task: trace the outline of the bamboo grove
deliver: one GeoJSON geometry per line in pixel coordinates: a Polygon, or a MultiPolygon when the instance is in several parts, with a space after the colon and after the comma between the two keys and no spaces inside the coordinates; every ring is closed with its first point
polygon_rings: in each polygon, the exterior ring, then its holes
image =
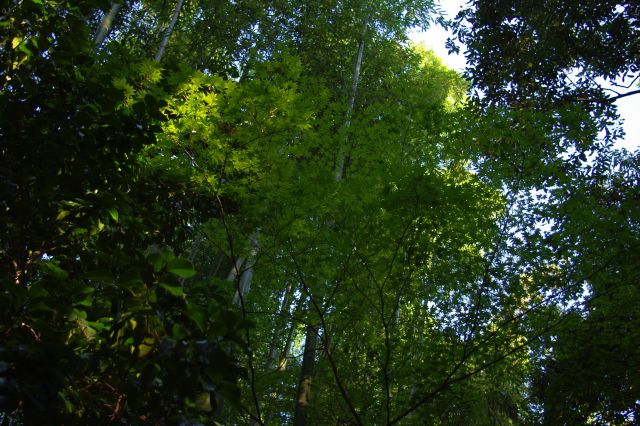
{"type": "Polygon", "coordinates": [[[633,94],[639,67],[640,12],[635,2],[473,1],[454,19],[446,22],[431,0],[234,0],[123,1],[9,0],[0,4],[0,337],[0,404],[2,424],[243,425],[395,425],[636,424],[640,416],[640,274],[639,154],[614,148],[623,135],[613,101],[633,94]],[[446,68],[433,53],[408,42],[407,30],[447,24],[458,36],[451,49],[466,48],[469,67],[464,76],[446,68]],[[600,81],[631,81],[630,91],[610,96],[600,81]]]}

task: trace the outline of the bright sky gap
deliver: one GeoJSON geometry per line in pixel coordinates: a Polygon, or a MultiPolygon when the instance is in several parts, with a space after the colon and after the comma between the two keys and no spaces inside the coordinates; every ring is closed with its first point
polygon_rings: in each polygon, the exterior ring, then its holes
{"type": "MultiPolygon", "coordinates": [[[[452,36],[451,32],[445,30],[440,26],[434,25],[427,31],[414,30],[410,32],[410,38],[415,43],[424,45],[435,52],[437,56],[441,58],[446,65],[455,70],[460,71],[464,70],[466,65],[466,61],[463,54],[449,54],[445,46],[446,39],[452,36]]],[[[634,151],[640,148],[640,117],[638,113],[640,110],[640,94],[622,98],[616,101],[619,113],[623,121],[623,126],[625,133],[625,138],[617,143],[618,148],[624,148],[630,151],[634,151]]],[[[437,3],[447,18],[453,18],[457,13],[465,4],[465,0],[446,0],[437,3]]],[[[620,82],[620,84],[628,84],[628,82],[620,82]]],[[[632,87],[625,90],[632,90],[632,87]]],[[[624,89],[619,89],[624,93],[624,89]]]]}

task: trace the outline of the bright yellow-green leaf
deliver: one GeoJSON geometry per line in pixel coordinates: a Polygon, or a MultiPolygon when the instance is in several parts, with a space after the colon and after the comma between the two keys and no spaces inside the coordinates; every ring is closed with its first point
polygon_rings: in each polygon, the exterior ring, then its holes
{"type": "Polygon", "coordinates": [[[66,210],[61,210],[58,215],[57,214],[56,220],[62,220],[70,214],[70,212],[66,210]]]}
{"type": "Polygon", "coordinates": [[[145,337],[142,342],[142,343],[138,345],[135,349],[132,346],[132,352],[135,352],[137,349],[137,356],[140,358],[144,357],[150,353],[153,349],[155,345],[155,339],[151,337],[145,337]]]}

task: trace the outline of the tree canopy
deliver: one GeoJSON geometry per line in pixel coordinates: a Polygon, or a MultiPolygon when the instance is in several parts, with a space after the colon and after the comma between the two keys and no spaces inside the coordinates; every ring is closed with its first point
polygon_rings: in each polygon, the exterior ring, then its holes
{"type": "Polygon", "coordinates": [[[639,8],[634,2],[472,2],[449,24],[466,47],[469,67],[463,76],[449,69],[431,52],[408,42],[407,30],[444,22],[432,0],[365,0],[111,1],[21,0],[0,6],[0,281],[0,418],[3,424],[249,424],[253,425],[398,424],[635,424],[639,421],[640,255],[640,156],[614,147],[622,135],[614,101],[637,90],[607,96],[601,80],[636,82],[639,70],[639,8]]]}

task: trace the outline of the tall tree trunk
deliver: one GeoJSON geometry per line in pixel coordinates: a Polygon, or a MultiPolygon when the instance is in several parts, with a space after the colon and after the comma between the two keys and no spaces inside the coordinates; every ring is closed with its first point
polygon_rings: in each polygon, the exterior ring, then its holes
{"type": "MultiPolygon", "coordinates": [[[[244,270],[242,269],[245,264],[245,258],[239,257],[234,261],[228,274],[227,275],[226,280],[233,283],[236,283],[236,291],[232,301],[233,304],[240,305],[240,300],[239,293],[241,291],[243,280],[250,282],[252,276],[252,272],[245,279],[245,275],[250,268],[244,270]]],[[[218,390],[215,391],[216,409],[213,416],[218,417],[222,412],[224,404],[224,399],[218,390]]],[[[232,355],[232,351],[225,347],[225,352],[232,355]]]]}
{"type": "MultiPolygon", "coordinates": [[[[287,367],[287,361],[292,344],[296,333],[297,325],[294,321],[298,316],[302,309],[303,302],[302,301],[304,296],[300,295],[299,297],[292,300],[291,303],[295,300],[296,304],[295,310],[292,315],[293,320],[291,321],[287,331],[283,349],[281,351],[277,361],[277,366],[274,360],[273,368],[276,368],[276,372],[283,372],[287,367]]],[[[265,425],[270,425],[274,412],[272,405],[282,393],[284,382],[280,377],[276,386],[270,395],[268,409],[265,415],[265,425]]]]}
{"type": "Polygon", "coordinates": [[[311,387],[313,374],[315,366],[315,355],[317,340],[316,330],[312,325],[307,325],[305,339],[303,360],[301,368],[300,377],[294,415],[293,426],[306,426],[307,422],[307,413],[311,395],[311,387]]]}
{"type": "Polygon", "coordinates": [[[285,342],[284,346],[280,354],[277,367],[278,371],[284,371],[287,366],[287,360],[296,332],[297,327],[295,322],[294,322],[301,312],[303,307],[303,300],[304,296],[300,295],[297,299],[296,308],[292,316],[292,319],[285,342]]]}
{"type": "MultiPolygon", "coordinates": [[[[242,261],[238,262],[241,259],[237,259],[229,276],[233,278],[236,286],[236,291],[232,303],[241,309],[243,319],[246,319],[245,297],[249,292],[253,276],[253,264],[256,258],[259,246],[257,236],[251,240],[252,247],[247,258],[244,262],[244,266],[242,271],[238,265],[242,266],[242,261]]],[[[250,382],[252,395],[255,405],[255,413],[254,420],[252,420],[251,425],[257,423],[263,425],[259,398],[256,391],[255,384],[255,367],[253,361],[253,353],[247,351],[250,382]]],[[[251,347],[250,335],[248,329],[246,332],[246,344],[251,347]]],[[[255,232],[259,236],[259,230],[255,232]]]]}
{"type": "Polygon", "coordinates": [[[287,361],[295,333],[295,324],[292,324],[287,335],[284,346],[280,354],[278,361],[277,370],[280,371],[284,371],[287,366],[287,361]]]}
{"type": "Polygon", "coordinates": [[[99,48],[102,44],[106,38],[111,28],[113,22],[121,6],[120,3],[113,2],[111,7],[109,11],[103,18],[97,29],[94,37],[94,41],[97,48],[99,48]]]}
{"type": "Polygon", "coordinates": [[[230,272],[228,280],[233,281],[237,283],[237,288],[233,300],[233,304],[241,307],[241,302],[248,293],[251,286],[253,274],[253,263],[258,251],[258,242],[257,237],[251,240],[252,247],[248,256],[243,263],[242,258],[237,259],[234,269],[230,272]],[[236,282],[237,274],[240,274],[239,280],[236,282]],[[242,265],[244,269],[240,269],[242,265]]]}
{"type": "Polygon", "coordinates": [[[249,266],[242,270],[237,287],[232,303],[239,306],[241,303],[241,297],[243,300],[250,290],[253,274],[253,266],[249,266]]]}
{"type": "Polygon", "coordinates": [[[183,2],[183,0],[178,0],[178,1],[171,20],[164,34],[159,48],[154,59],[156,62],[160,62],[165,51],[169,39],[179,15],[183,2]]]}
{"type": "Polygon", "coordinates": [[[227,276],[226,280],[229,281],[234,282],[236,278],[237,275],[241,274],[242,269],[241,269],[244,262],[244,258],[240,257],[238,257],[235,261],[231,268],[231,269],[227,276]]]}
{"type": "MultiPolygon", "coordinates": [[[[351,125],[351,118],[355,103],[356,95],[360,77],[362,58],[364,49],[365,39],[368,27],[369,17],[367,16],[364,23],[361,36],[359,43],[357,57],[355,65],[351,92],[348,103],[345,123],[346,137],[348,140],[348,131],[351,125]]],[[[335,180],[338,181],[342,180],[344,176],[346,166],[347,150],[347,140],[344,145],[340,150],[337,159],[335,180]]]]}
{"type": "Polygon", "coordinates": [[[283,328],[285,318],[290,314],[293,301],[293,285],[289,282],[282,293],[282,302],[278,314],[278,316],[275,321],[275,330],[274,328],[269,348],[269,353],[267,361],[267,370],[271,370],[275,368],[276,357],[278,342],[280,339],[280,334],[283,328]]]}
{"type": "MultiPolygon", "coordinates": [[[[280,293],[280,297],[282,300],[278,311],[278,315],[275,320],[275,325],[269,347],[268,357],[266,363],[266,371],[273,371],[276,367],[276,358],[278,343],[281,337],[282,330],[285,324],[284,319],[289,316],[291,310],[291,306],[294,300],[293,297],[293,285],[289,282],[284,289],[280,293]]],[[[267,406],[268,408],[270,402],[276,399],[277,395],[279,392],[277,384],[272,392],[272,387],[268,387],[266,393],[268,402],[267,406]]],[[[269,425],[272,411],[267,408],[264,417],[264,424],[269,425]]],[[[250,424],[252,426],[258,423],[253,419],[250,424]]]]}

